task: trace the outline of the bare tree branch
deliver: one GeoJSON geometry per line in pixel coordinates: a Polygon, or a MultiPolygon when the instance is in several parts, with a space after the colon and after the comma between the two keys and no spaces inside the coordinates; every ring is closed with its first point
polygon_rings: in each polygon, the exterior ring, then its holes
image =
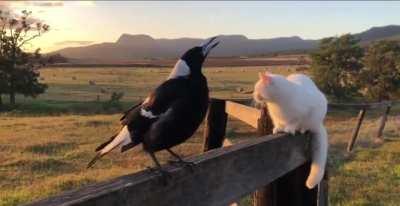
{"type": "Polygon", "coordinates": [[[34,35],[27,39],[23,41],[18,45],[16,46],[20,48],[21,47],[27,42],[28,42],[40,36],[41,34],[39,31],[38,34],[34,35]]]}

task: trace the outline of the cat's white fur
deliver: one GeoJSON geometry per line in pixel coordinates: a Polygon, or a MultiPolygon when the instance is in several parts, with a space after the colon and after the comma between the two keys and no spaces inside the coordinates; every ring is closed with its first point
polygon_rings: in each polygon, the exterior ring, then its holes
{"type": "Polygon", "coordinates": [[[259,73],[259,81],[255,84],[254,93],[254,99],[258,102],[265,102],[274,125],[273,133],[284,132],[294,134],[296,130],[302,132],[309,131],[313,134],[311,143],[312,151],[312,161],[310,173],[305,184],[309,188],[314,188],[322,180],[326,163],[328,147],[327,133],[323,123],[327,110],[327,101],[325,96],[308,76],[301,74],[293,74],[286,77],[279,75],[267,73],[263,74],[259,73]]]}

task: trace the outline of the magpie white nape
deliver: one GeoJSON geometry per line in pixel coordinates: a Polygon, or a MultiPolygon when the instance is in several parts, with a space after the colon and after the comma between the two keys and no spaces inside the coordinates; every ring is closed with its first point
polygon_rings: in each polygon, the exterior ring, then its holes
{"type": "Polygon", "coordinates": [[[107,141],[96,148],[97,154],[88,165],[88,167],[92,166],[97,160],[117,147],[121,146],[121,153],[141,143],[143,144],[143,148],[150,156],[154,162],[158,170],[162,172],[161,167],[154,153],[161,150],[166,150],[181,162],[185,162],[177,155],[170,148],[183,142],[192,136],[204,119],[208,107],[209,95],[207,81],[201,71],[204,61],[211,50],[217,46],[219,42],[213,43],[216,38],[215,36],[200,46],[192,48],[185,52],[177,62],[166,81],[158,87],[142,102],[129,109],[120,120],[123,126],[119,133],[113,136],[107,141]]]}
{"type": "Polygon", "coordinates": [[[171,79],[176,78],[183,76],[186,76],[190,74],[190,69],[189,67],[184,60],[179,59],[175,65],[173,69],[167,79],[171,79]]]}

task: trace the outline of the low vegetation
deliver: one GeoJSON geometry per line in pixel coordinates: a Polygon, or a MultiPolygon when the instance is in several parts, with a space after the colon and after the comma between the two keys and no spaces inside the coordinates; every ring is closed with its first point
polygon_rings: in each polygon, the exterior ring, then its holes
{"type": "Polygon", "coordinates": [[[398,99],[400,92],[400,45],[398,41],[388,40],[384,40],[373,42],[363,47],[360,44],[360,40],[349,34],[338,37],[332,37],[321,40],[318,50],[311,54],[312,62],[311,69],[314,79],[318,85],[326,94],[330,95],[338,100],[346,100],[358,98],[365,100],[378,101],[398,99]]]}

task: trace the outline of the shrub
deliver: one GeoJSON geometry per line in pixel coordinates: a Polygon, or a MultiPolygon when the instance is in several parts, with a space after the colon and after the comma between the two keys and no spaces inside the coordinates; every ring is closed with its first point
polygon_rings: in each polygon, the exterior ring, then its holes
{"type": "Polygon", "coordinates": [[[315,52],[311,54],[312,62],[311,69],[311,73],[318,87],[327,94],[332,95],[338,99],[348,98],[357,93],[359,87],[358,86],[356,79],[362,67],[361,59],[363,55],[363,50],[358,44],[359,40],[354,38],[352,35],[348,34],[338,37],[326,38],[320,41],[319,49],[315,52]]]}
{"type": "Polygon", "coordinates": [[[385,100],[393,99],[395,96],[399,96],[400,80],[400,46],[398,42],[392,41],[378,41],[369,46],[363,59],[364,67],[360,75],[358,80],[360,85],[363,85],[363,89],[364,93],[367,98],[380,101],[385,100]]]}
{"type": "Polygon", "coordinates": [[[118,111],[123,109],[120,100],[123,98],[124,94],[123,92],[112,92],[112,93],[109,100],[103,103],[103,109],[107,111],[113,110],[111,111],[117,110],[119,110],[118,111]]]}

